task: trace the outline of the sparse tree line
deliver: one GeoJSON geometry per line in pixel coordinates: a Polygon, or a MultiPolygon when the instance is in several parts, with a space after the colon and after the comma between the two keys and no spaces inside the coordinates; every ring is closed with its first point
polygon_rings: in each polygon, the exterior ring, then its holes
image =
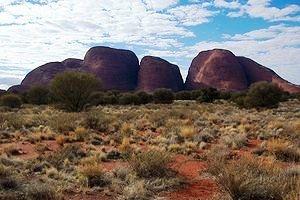
{"type": "Polygon", "coordinates": [[[219,99],[229,100],[235,103],[240,107],[245,108],[272,108],[278,106],[279,102],[287,100],[291,98],[299,98],[300,94],[291,94],[284,92],[274,84],[265,82],[259,82],[251,85],[248,91],[240,92],[225,92],[219,91],[213,88],[208,88],[191,91],[182,91],[175,93],[168,89],[161,88],[156,90],[152,93],[148,93],[141,91],[126,93],[122,93],[118,91],[101,91],[101,83],[96,77],[91,74],[80,72],[66,72],[56,76],[49,87],[41,86],[34,86],[27,92],[23,94],[12,94],[8,93],[1,96],[0,101],[0,105],[12,108],[20,108],[23,103],[39,105],[53,104],[68,111],[77,112],[81,111],[90,106],[109,105],[141,105],[150,103],[161,104],[171,104],[175,100],[195,100],[202,103],[211,103],[219,99]]]}

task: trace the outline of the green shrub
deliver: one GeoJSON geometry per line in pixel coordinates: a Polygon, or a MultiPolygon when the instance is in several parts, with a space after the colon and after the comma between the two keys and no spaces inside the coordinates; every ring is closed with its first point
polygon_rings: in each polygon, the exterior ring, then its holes
{"type": "Polygon", "coordinates": [[[33,86],[28,92],[26,96],[27,102],[33,104],[37,105],[41,105],[49,103],[50,98],[49,89],[47,87],[39,86],[33,86]]]}
{"type": "Polygon", "coordinates": [[[175,99],[178,100],[192,100],[192,92],[188,91],[179,91],[181,92],[177,92],[175,95],[175,99]]]}
{"type": "Polygon", "coordinates": [[[170,170],[168,167],[169,162],[170,163],[171,159],[170,155],[164,152],[163,152],[152,150],[145,152],[132,156],[130,160],[129,159],[129,163],[134,172],[140,177],[147,178],[159,177],[163,177],[167,175],[170,170]]]}
{"type": "Polygon", "coordinates": [[[152,95],[149,94],[143,91],[140,91],[135,93],[138,97],[139,99],[139,104],[147,104],[151,102],[152,100],[152,95]]]}
{"type": "Polygon", "coordinates": [[[226,92],[222,91],[221,93],[220,91],[219,98],[219,99],[230,100],[232,96],[232,93],[230,92],[226,92]]]}
{"type": "Polygon", "coordinates": [[[197,101],[201,102],[212,103],[212,102],[220,97],[220,94],[217,89],[211,88],[205,88],[203,89],[200,90],[201,93],[199,97],[198,95],[197,101]]]}
{"type": "Polygon", "coordinates": [[[94,106],[102,105],[106,104],[105,99],[105,95],[107,95],[103,92],[95,92],[90,95],[88,100],[89,104],[93,105],[94,106]]]}
{"type": "Polygon", "coordinates": [[[139,103],[139,98],[136,94],[128,93],[124,93],[126,94],[122,94],[119,99],[119,104],[124,105],[138,105],[139,103]]]}
{"type": "Polygon", "coordinates": [[[153,96],[154,103],[159,104],[169,104],[173,103],[174,97],[174,96],[173,92],[169,89],[158,89],[154,91],[153,96]]]}
{"type": "Polygon", "coordinates": [[[69,111],[73,111],[77,112],[81,111],[88,102],[88,99],[92,93],[99,89],[100,84],[96,77],[92,75],[87,73],[77,72],[64,72],[64,73],[57,75],[52,82],[51,87],[51,91],[58,102],[62,104],[65,109],[69,111]]]}
{"type": "Polygon", "coordinates": [[[116,95],[109,92],[110,93],[106,93],[106,94],[103,98],[103,103],[104,101],[103,105],[114,105],[118,103],[119,101],[119,95],[116,95]]]}
{"type": "Polygon", "coordinates": [[[281,89],[274,84],[266,82],[259,82],[251,85],[249,91],[248,91],[246,96],[244,99],[244,106],[248,108],[255,108],[266,107],[268,108],[277,107],[279,102],[282,100],[282,95],[283,93],[281,89]]]}
{"type": "Polygon", "coordinates": [[[197,100],[202,94],[202,90],[194,90],[192,91],[191,92],[191,99],[193,100],[197,100]]]}
{"type": "Polygon", "coordinates": [[[240,107],[244,107],[244,100],[247,94],[246,92],[235,92],[237,93],[233,93],[231,96],[230,101],[234,102],[236,104],[240,107]]]}
{"type": "Polygon", "coordinates": [[[1,106],[5,106],[11,108],[20,108],[22,104],[22,100],[21,99],[18,95],[14,94],[6,94],[1,97],[0,102],[1,106]]]}

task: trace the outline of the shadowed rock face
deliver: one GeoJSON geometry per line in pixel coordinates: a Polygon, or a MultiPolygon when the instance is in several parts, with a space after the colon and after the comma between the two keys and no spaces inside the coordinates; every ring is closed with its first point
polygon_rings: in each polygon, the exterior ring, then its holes
{"type": "Polygon", "coordinates": [[[68,58],[70,59],[67,59],[62,62],[54,62],[48,63],[39,67],[28,73],[21,83],[20,85],[15,85],[8,89],[9,92],[18,93],[23,93],[32,87],[37,85],[46,86],[50,84],[50,83],[56,75],[65,71],[71,70],[82,71],[82,60],[72,58],[68,58]]]}
{"type": "Polygon", "coordinates": [[[300,87],[292,84],[288,82],[280,77],[273,71],[259,64],[248,58],[242,57],[237,57],[228,50],[215,49],[215,50],[200,52],[198,56],[192,62],[186,82],[185,87],[190,90],[197,89],[205,87],[212,87],[220,90],[229,91],[241,91],[246,89],[252,84],[256,82],[263,81],[271,82],[276,84],[285,91],[292,93],[300,92],[300,87]]]}
{"type": "Polygon", "coordinates": [[[8,89],[8,92],[12,93],[16,93],[20,94],[24,93],[30,89],[31,88],[23,85],[15,85],[11,87],[8,89]]]}
{"type": "Polygon", "coordinates": [[[86,70],[92,73],[99,77],[102,82],[103,88],[109,90],[113,89],[123,91],[127,91],[134,90],[137,85],[137,80],[139,68],[139,62],[137,57],[132,51],[115,49],[107,47],[94,47],[87,52],[85,56],[83,65],[88,69],[86,70]]]}
{"type": "Polygon", "coordinates": [[[165,88],[170,89],[176,92],[182,90],[184,87],[183,80],[178,66],[172,64],[158,57],[147,56],[142,59],[140,66],[140,69],[138,79],[138,90],[146,91],[147,92],[151,92],[159,88],[165,88]]]}
{"type": "Polygon", "coordinates": [[[6,91],[5,90],[1,90],[0,88],[0,95],[2,95],[6,93],[6,91]]]}
{"type": "Polygon", "coordinates": [[[231,91],[238,91],[247,89],[248,85],[247,78],[243,68],[238,61],[234,54],[227,50],[216,49],[216,50],[200,52],[196,58],[192,62],[185,85],[186,89],[190,90],[208,87],[212,87],[220,90],[231,91]]]}
{"type": "Polygon", "coordinates": [[[54,62],[48,63],[37,68],[30,72],[24,79],[20,85],[13,86],[9,90],[10,92],[23,93],[35,85],[49,85],[56,75],[63,72],[68,71],[82,71],[91,73],[96,75],[101,81],[104,89],[108,90],[113,89],[124,91],[134,90],[137,86],[137,80],[139,68],[138,58],[136,56],[133,52],[126,50],[122,50],[114,49],[106,47],[94,47],[89,50],[86,55],[84,61],[79,59],[70,58],[65,60],[61,62],[54,62]]]}
{"type": "Polygon", "coordinates": [[[248,58],[244,57],[237,57],[239,61],[243,67],[247,76],[249,86],[253,83],[261,81],[265,81],[274,83],[278,85],[282,90],[292,93],[300,93],[300,86],[295,85],[283,79],[270,69],[263,66],[248,58]]]}
{"type": "Polygon", "coordinates": [[[29,87],[36,85],[48,85],[53,79],[57,74],[70,70],[74,70],[81,71],[82,69],[82,60],[74,59],[66,59],[65,61],[61,62],[54,62],[48,63],[37,68],[32,71],[28,74],[27,75],[22,82],[21,85],[29,87]]]}

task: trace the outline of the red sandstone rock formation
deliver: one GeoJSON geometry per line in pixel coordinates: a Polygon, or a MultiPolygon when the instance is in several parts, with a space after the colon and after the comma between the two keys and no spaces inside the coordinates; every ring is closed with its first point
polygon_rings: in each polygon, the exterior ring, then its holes
{"type": "Polygon", "coordinates": [[[87,72],[88,71],[95,74],[102,82],[103,88],[107,90],[113,89],[123,91],[127,91],[134,90],[137,85],[137,80],[139,68],[139,64],[137,56],[133,52],[128,50],[124,50],[116,49],[105,47],[94,47],[87,52],[85,56],[83,65],[87,68],[87,72]]]}
{"type": "Polygon", "coordinates": [[[201,88],[206,87],[212,87],[220,90],[229,91],[239,91],[247,89],[248,85],[247,78],[244,70],[237,59],[234,54],[227,50],[216,49],[216,50],[200,52],[198,55],[193,61],[189,70],[188,76],[186,82],[186,89],[192,90],[201,88]]]}
{"type": "Polygon", "coordinates": [[[259,64],[248,58],[242,57],[237,57],[228,50],[215,49],[215,50],[206,51],[200,52],[196,58],[193,61],[189,70],[189,73],[185,85],[186,89],[192,90],[201,88],[206,87],[212,87],[220,90],[229,91],[239,91],[247,89],[250,85],[256,82],[263,81],[271,82],[276,84],[285,91],[292,93],[296,93],[300,92],[300,86],[292,84],[278,76],[275,72],[259,64]]]}
{"type": "Polygon", "coordinates": [[[140,68],[138,80],[138,90],[146,91],[147,92],[151,92],[159,88],[165,88],[173,90],[175,92],[182,90],[184,86],[182,77],[180,73],[179,67],[168,62],[167,61],[157,57],[147,56],[142,59],[140,66],[140,68]]]}

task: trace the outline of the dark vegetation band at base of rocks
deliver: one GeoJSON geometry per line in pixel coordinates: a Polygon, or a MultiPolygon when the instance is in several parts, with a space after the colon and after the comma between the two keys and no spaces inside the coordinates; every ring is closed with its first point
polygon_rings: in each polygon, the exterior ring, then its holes
{"type": "Polygon", "coordinates": [[[213,88],[205,88],[200,90],[186,91],[182,91],[175,93],[171,90],[165,88],[157,89],[152,93],[143,92],[143,91],[131,93],[122,93],[118,91],[112,91],[104,92],[99,90],[102,84],[96,77],[91,74],[83,72],[73,72],[67,71],[56,76],[49,87],[36,86],[31,88],[28,92],[19,95],[10,93],[0,96],[0,105],[12,108],[20,108],[22,103],[26,103],[38,105],[43,105],[50,104],[54,105],[58,108],[73,112],[79,112],[92,106],[107,105],[141,105],[150,103],[161,104],[171,104],[175,100],[195,100],[201,103],[212,103],[216,100],[226,100],[234,102],[240,107],[247,108],[268,108],[277,107],[280,102],[295,98],[299,98],[299,96],[282,91],[278,86],[272,83],[264,82],[257,82],[251,85],[249,90],[246,92],[221,92],[213,88]]]}

